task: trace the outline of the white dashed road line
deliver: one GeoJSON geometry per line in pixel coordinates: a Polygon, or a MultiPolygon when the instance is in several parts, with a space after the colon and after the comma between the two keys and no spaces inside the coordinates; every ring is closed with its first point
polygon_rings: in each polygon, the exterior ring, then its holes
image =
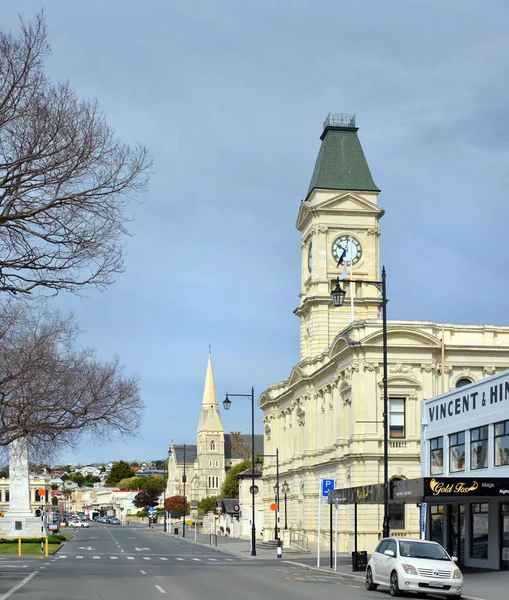
{"type": "Polygon", "coordinates": [[[155,588],[163,594],[167,593],[165,591],[165,590],[158,585],[155,585],[155,588]]]}
{"type": "Polygon", "coordinates": [[[11,589],[0,597],[0,600],[5,600],[8,598],[32,579],[37,573],[37,571],[34,571],[24,579],[11,589]]]}
{"type": "Polygon", "coordinates": [[[148,574],[143,570],[140,570],[140,573],[144,575],[148,574]]]}

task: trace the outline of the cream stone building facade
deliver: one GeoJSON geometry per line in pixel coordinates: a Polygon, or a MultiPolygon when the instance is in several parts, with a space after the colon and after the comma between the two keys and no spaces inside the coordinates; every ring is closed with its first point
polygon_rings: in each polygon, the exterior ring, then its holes
{"type": "MultiPolygon", "coordinates": [[[[198,426],[196,444],[176,444],[172,441],[169,449],[166,497],[177,495],[184,495],[184,473],[186,478],[185,494],[188,500],[197,502],[207,497],[218,496],[227,473],[234,465],[251,456],[251,435],[234,432],[225,435],[218,402],[211,357],[209,352],[201,409],[198,426]]],[[[263,435],[255,435],[255,454],[263,455],[263,435]]]]}
{"type": "MultiPolygon", "coordinates": [[[[383,482],[383,418],[381,296],[376,286],[360,283],[346,284],[347,297],[343,308],[332,307],[330,293],[346,266],[348,278],[380,281],[380,221],[385,212],[378,202],[379,190],[373,180],[359,140],[354,116],[328,115],[321,138],[322,142],[307,195],[298,212],[297,227],[302,234],[301,257],[302,281],[299,306],[294,311],[300,321],[300,361],[285,380],[266,389],[259,398],[259,406],[263,410],[264,440],[267,455],[279,450],[281,482],[284,478],[291,488],[287,498],[289,528],[308,538],[310,547],[316,544],[318,527],[317,514],[319,482],[323,478],[334,478],[336,489],[383,482]]],[[[420,401],[509,367],[509,327],[389,320],[388,324],[389,474],[391,480],[420,477],[420,401]]],[[[367,505],[359,508],[359,549],[372,551],[381,535],[383,506],[367,505]]],[[[417,506],[398,505],[391,508],[391,534],[418,535],[419,519],[417,506]]],[[[339,507],[339,551],[353,551],[353,506],[339,507]]],[[[275,483],[275,467],[268,463],[264,473],[270,490],[275,483]]],[[[322,543],[328,544],[328,518],[322,524],[322,543]]],[[[265,524],[270,523],[269,498],[265,498],[265,524]]],[[[387,289],[390,298],[390,268],[387,289]]]]}

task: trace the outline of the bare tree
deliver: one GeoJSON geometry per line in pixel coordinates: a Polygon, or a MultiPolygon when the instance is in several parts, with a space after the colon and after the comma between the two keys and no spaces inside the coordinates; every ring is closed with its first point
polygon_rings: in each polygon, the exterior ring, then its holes
{"type": "Polygon", "coordinates": [[[2,303],[0,309],[0,446],[5,446],[18,439],[29,438],[32,447],[42,453],[47,449],[52,450],[61,445],[76,445],[84,433],[102,439],[118,436],[133,436],[139,428],[143,404],[140,397],[138,381],[135,376],[125,377],[117,359],[107,362],[99,361],[92,350],[80,348],[77,342],[78,331],[74,318],[46,308],[35,314],[22,301],[2,303]]]}
{"type": "Polygon", "coordinates": [[[126,205],[147,185],[147,172],[151,162],[147,149],[140,145],[131,147],[119,141],[107,123],[96,101],[79,100],[68,83],[52,83],[44,72],[44,60],[50,51],[44,19],[41,13],[31,23],[22,21],[19,34],[0,32],[0,290],[12,293],[29,293],[36,289],[57,293],[61,290],[74,291],[89,285],[103,288],[113,282],[113,275],[123,269],[123,251],[121,240],[126,232],[126,205]]]}

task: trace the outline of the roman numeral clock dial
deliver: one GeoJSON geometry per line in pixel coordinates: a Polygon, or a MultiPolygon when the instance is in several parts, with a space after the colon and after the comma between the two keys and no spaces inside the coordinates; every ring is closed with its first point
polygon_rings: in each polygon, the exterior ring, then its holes
{"type": "Polygon", "coordinates": [[[337,264],[344,253],[343,263],[350,265],[356,264],[360,260],[362,253],[362,248],[360,243],[354,236],[348,235],[342,235],[335,239],[331,246],[332,255],[337,264]],[[346,254],[344,252],[346,248],[346,254]]]}

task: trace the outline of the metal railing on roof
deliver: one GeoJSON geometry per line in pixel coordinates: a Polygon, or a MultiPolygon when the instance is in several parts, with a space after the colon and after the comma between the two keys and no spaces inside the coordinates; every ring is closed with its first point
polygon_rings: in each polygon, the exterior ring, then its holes
{"type": "Polygon", "coordinates": [[[339,127],[355,127],[355,114],[335,113],[329,113],[325,120],[323,124],[324,128],[328,126],[339,127]]]}

